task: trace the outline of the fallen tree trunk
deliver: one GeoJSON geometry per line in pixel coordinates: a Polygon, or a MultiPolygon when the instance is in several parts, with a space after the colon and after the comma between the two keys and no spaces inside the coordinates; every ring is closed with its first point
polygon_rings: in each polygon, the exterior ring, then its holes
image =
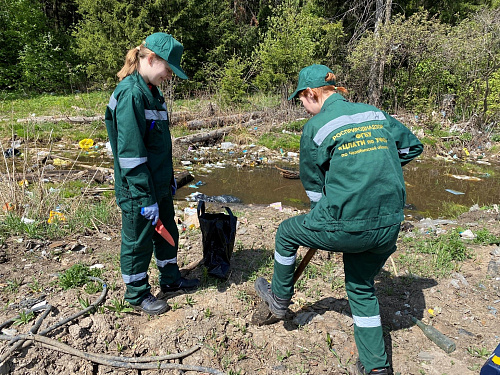
{"type": "Polygon", "coordinates": [[[248,127],[263,122],[259,119],[251,120],[245,123],[238,125],[229,126],[218,129],[208,132],[198,133],[186,136],[178,137],[173,140],[176,143],[192,143],[203,142],[214,139],[217,139],[223,136],[240,127],[248,127]]]}
{"type": "Polygon", "coordinates": [[[225,126],[231,124],[241,124],[257,118],[261,115],[261,112],[253,112],[249,113],[239,114],[217,117],[204,119],[200,119],[192,120],[187,122],[187,128],[190,130],[194,130],[203,128],[207,128],[225,126]]]}
{"type": "Polygon", "coordinates": [[[104,115],[99,115],[97,116],[93,116],[89,117],[83,116],[47,116],[31,117],[27,118],[17,119],[17,123],[40,123],[53,122],[55,123],[63,121],[71,123],[90,123],[94,121],[104,121],[104,115]]]}

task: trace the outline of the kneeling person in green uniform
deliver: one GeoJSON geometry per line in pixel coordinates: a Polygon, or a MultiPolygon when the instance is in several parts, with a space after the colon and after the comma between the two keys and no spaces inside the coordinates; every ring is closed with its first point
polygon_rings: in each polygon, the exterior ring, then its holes
{"type": "Polygon", "coordinates": [[[298,246],[302,246],[343,253],[345,285],[354,322],[355,339],[359,354],[358,371],[362,374],[389,374],[391,370],[385,349],[378,301],[374,288],[374,279],[396,247],[406,196],[402,167],[422,153],[423,145],[407,127],[386,113],[370,105],[349,102],[338,92],[347,93],[345,88],[336,86],[335,76],[329,68],[323,65],[311,65],[301,70],[297,88],[288,100],[298,97],[307,111],[314,116],[304,125],[300,143],[300,178],[311,204],[311,212],[282,221],[277,231],[275,242],[275,259],[272,283],[263,278],[257,278],[255,285],[256,291],[276,317],[284,318],[294,292],[293,277],[298,246]]]}
{"type": "Polygon", "coordinates": [[[116,200],[122,211],[121,252],[120,260],[122,276],[126,286],[125,300],[137,308],[151,315],[158,315],[168,310],[168,303],[152,295],[147,272],[153,253],[160,273],[160,286],[163,293],[180,290],[197,288],[199,280],[182,278],[177,263],[178,230],[174,220],[173,196],[176,187],[172,162],[172,146],[169,128],[169,118],[164,98],[157,87],[164,81],[172,79],[173,73],[184,80],[188,78],[180,66],[183,46],[169,34],[155,33],[146,38],[142,44],[128,51],[123,68],[117,74],[120,81],[112,95],[106,110],[105,121],[114,157],[115,185],[116,200]],[[173,238],[174,245],[169,244],[154,228],[159,219],[173,238]]]}

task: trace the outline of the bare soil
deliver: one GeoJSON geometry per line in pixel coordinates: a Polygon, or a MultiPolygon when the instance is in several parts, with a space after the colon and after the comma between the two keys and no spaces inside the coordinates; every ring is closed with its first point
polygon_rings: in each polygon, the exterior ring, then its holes
{"type": "MultiPolygon", "coordinates": [[[[215,369],[227,374],[350,374],[357,355],[353,334],[353,324],[343,285],[342,259],[339,254],[318,251],[309,266],[309,271],[299,283],[287,319],[271,325],[259,326],[250,323],[258,302],[253,285],[256,276],[271,277],[275,233],[280,221],[301,212],[285,207],[282,211],[266,206],[231,204],[239,222],[229,279],[224,281],[208,277],[202,265],[184,271],[190,277],[199,277],[203,281],[201,289],[189,294],[178,293],[167,297],[171,310],[161,316],[151,317],[138,311],[118,314],[105,307],[92,314],[74,319],[46,335],[83,352],[128,357],[144,357],[177,353],[200,344],[200,349],[182,359],[169,362],[215,369]]],[[[402,231],[398,251],[377,278],[377,287],[388,352],[395,371],[404,374],[477,374],[489,354],[500,342],[497,311],[500,306],[500,250],[498,245],[467,245],[474,250],[474,257],[464,262],[460,270],[446,278],[411,278],[398,262],[398,255],[406,249],[403,238],[412,232],[402,231]],[[410,314],[428,322],[456,342],[456,350],[448,355],[427,338],[409,319],[410,314]]],[[[95,302],[100,293],[88,295],[83,288],[64,291],[58,284],[58,275],[74,264],[103,265],[103,277],[109,289],[103,305],[108,306],[123,298],[124,288],[119,269],[120,232],[117,228],[104,227],[84,235],[55,242],[27,240],[21,237],[11,238],[0,251],[1,323],[15,317],[22,308],[42,299],[55,308],[43,321],[40,331],[81,310],[78,295],[95,302]],[[22,281],[18,289],[9,288],[13,281],[22,281]]],[[[101,364],[35,343],[10,355],[0,368],[0,374],[181,374],[180,370],[153,370],[123,369],[101,364]]],[[[461,216],[455,224],[439,225],[443,232],[457,226],[473,230],[485,229],[500,236],[499,213],[492,211],[472,211],[461,216]]],[[[178,260],[182,268],[203,257],[200,229],[188,229],[181,234],[178,260]]],[[[3,333],[27,333],[32,326],[31,322],[26,325],[4,325],[3,333]]],[[[154,293],[158,293],[157,272],[152,263],[150,275],[154,293]]],[[[221,205],[209,204],[206,211],[219,212],[221,205]]],[[[8,351],[7,341],[2,341],[0,355],[8,351]]]]}

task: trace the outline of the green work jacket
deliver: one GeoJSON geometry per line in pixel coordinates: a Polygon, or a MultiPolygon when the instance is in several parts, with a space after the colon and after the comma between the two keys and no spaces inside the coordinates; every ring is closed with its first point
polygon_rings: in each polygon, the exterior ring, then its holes
{"type": "Polygon", "coordinates": [[[309,120],[304,126],[300,144],[300,176],[302,183],[311,202],[311,210],[304,218],[304,226],[314,230],[323,230],[362,231],[384,227],[400,223],[404,218],[403,210],[405,205],[406,195],[402,166],[418,156],[423,150],[423,145],[408,128],[394,118],[373,106],[361,103],[351,103],[339,94],[332,94],[324,103],[320,112],[309,120]]]}
{"type": "Polygon", "coordinates": [[[115,184],[116,199],[119,205],[122,199],[135,199],[142,208],[152,205],[171,192],[171,185],[173,181],[172,150],[172,145],[169,127],[169,120],[166,105],[163,97],[159,90],[153,85],[150,89],[140,74],[134,72],[119,83],[111,96],[106,110],[105,121],[114,158],[115,184]]]}

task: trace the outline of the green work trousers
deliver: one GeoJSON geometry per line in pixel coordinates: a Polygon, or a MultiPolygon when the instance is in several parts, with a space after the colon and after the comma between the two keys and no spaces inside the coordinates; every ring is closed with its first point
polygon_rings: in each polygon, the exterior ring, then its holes
{"type": "Polygon", "coordinates": [[[293,276],[295,268],[295,260],[298,247],[302,246],[343,253],[345,280],[346,290],[354,322],[354,335],[360,359],[367,372],[375,368],[388,367],[389,365],[385,348],[379,310],[379,303],[375,294],[374,279],[392,253],[396,250],[396,246],[400,225],[358,232],[328,231],[313,231],[303,226],[304,214],[286,220],[281,223],[278,229],[275,240],[275,254],[274,273],[272,281],[272,291],[279,297],[289,299],[294,294],[293,276]]]}
{"type": "Polygon", "coordinates": [[[119,204],[122,210],[121,253],[120,260],[122,276],[126,286],[125,300],[134,305],[140,304],[150,291],[151,287],[148,281],[147,271],[153,254],[155,255],[156,264],[159,270],[159,279],[160,285],[173,283],[181,277],[177,262],[177,249],[179,234],[174,219],[173,197],[169,194],[158,202],[160,219],[173,238],[176,246],[172,246],[160,235],[156,232],[151,220],[147,220],[140,212],[141,208],[135,200],[130,198],[120,199],[119,204]]]}

